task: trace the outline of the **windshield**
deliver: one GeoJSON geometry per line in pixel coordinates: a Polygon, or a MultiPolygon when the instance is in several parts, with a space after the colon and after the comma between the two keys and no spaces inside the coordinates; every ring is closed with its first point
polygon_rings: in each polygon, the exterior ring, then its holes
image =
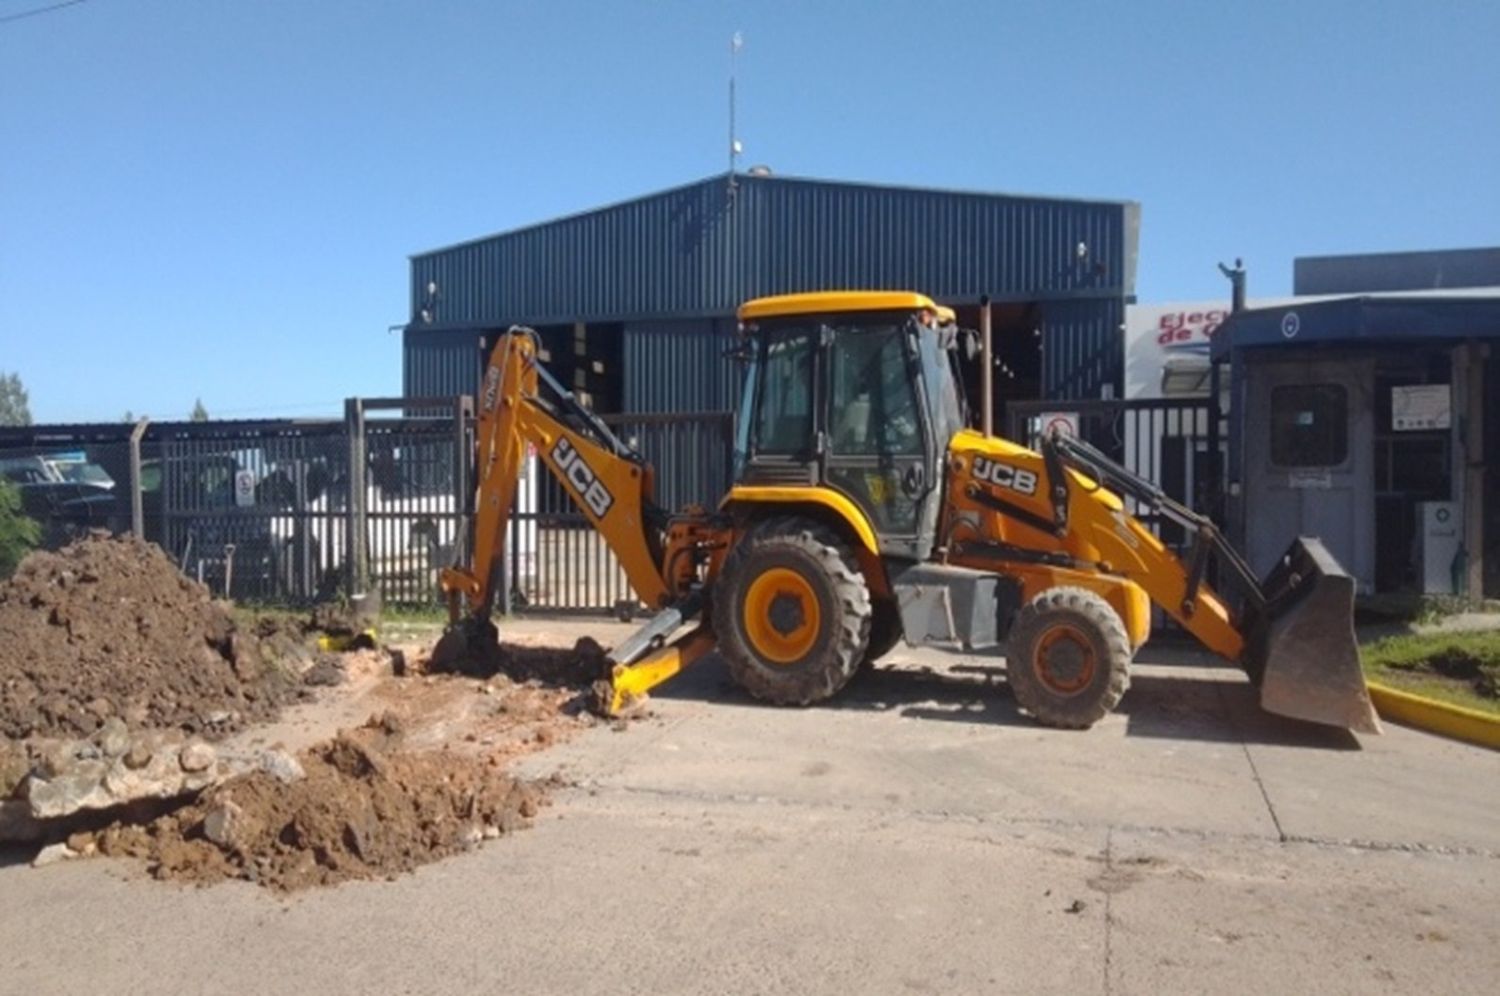
{"type": "Polygon", "coordinates": [[[88,484],[108,488],[114,485],[114,480],[104,469],[97,464],[77,461],[57,462],[55,467],[63,478],[71,483],[88,484]]]}

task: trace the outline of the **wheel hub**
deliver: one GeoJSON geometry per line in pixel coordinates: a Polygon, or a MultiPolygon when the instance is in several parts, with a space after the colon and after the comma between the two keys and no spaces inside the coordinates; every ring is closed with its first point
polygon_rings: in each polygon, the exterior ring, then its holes
{"type": "Polygon", "coordinates": [[[743,630],[752,651],[764,661],[779,666],[796,664],[807,656],[817,645],[821,624],[820,607],[816,590],[809,579],[796,570],[780,566],[767,569],[750,582],[745,593],[741,618],[743,630]]]}
{"type": "Polygon", "coordinates": [[[800,599],[794,595],[782,592],[773,597],[768,614],[770,624],[777,633],[784,637],[788,636],[804,625],[805,616],[800,599]]]}
{"type": "Polygon", "coordinates": [[[1065,695],[1077,693],[1087,687],[1093,679],[1097,669],[1097,659],[1092,645],[1084,633],[1071,625],[1058,625],[1046,633],[1038,644],[1034,668],[1037,678],[1052,692],[1065,695]]]}

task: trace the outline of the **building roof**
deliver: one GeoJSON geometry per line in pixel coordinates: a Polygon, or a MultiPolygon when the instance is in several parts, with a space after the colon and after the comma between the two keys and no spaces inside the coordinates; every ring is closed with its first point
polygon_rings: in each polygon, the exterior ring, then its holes
{"type": "Polygon", "coordinates": [[[1294,260],[1294,291],[1295,295],[1350,294],[1414,291],[1449,291],[1461,288],[1500,286],[1500,247],[1302,257],[1294,260]]]}
{"type": "Polygon", "coordinates": [[[1217,362],[1240,350],[1298,346],[1348,346],[1432,342],[1500,338],[1500,294],[1475,294],[1450,296],[1389,294],[1342,297],[1245,310],[1230,315],[1212,336],[1212,356],[1217,362]]]}
{"type": "Polygon", "coordinates": [[[755,175],[725,174],[639,198],[411,257],[411,329],[650,320],[732,315],[743,301],[763,296],[837,287],[915,287],[946,304],[968,304],[987,294],[996,301],[1121,300],[1134,294],[1140,205],[1129,202],[986,194],[755,175]]]}

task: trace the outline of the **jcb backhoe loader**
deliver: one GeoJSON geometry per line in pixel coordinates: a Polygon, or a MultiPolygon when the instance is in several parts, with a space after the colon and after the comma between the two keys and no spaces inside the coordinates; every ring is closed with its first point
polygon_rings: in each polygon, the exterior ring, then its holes
{"type": "Polygon", "coordinates": [[[652,620],[611,652],[612,672],[599,689],[601,709],[614,713],[713,648],[722,654],[734,679],[755,698],[803,706],[836,695],[862,667],[904,641],[977,651],[1001,647],[1014,697],[1038,722],[1085,729],[1110,712],[1128,688],[1131,660],[1150,632],[1152,602],[1213,652],[1247,670],[1266,710],[1319,723],[1379,732],[1361,674],[1353,630],[1353,582],[1316,539],[1299,539],[1261,583],[1211,522],[1082,442],[1056,435],[1041,441],[1040,452],[968,429],[954,359],[963,339],[951,311],[916,293],[824,292],[755,299],[738,310],[749,372],[738,427],[735,481],[716,510],[665,511],[653,502],[653,468],[551,378],[538,362],[536,335],[518,326],[498,339],[483,381],[476,432],[477,499],[470,562],[441,574],[453,621],[434,654],[439,666],[497,639],[491,617],[509,511],[529,444],[607,541],[652,620]],[[1181,559],[1127,511],[1122,495],[1183,526],[1192,542],[1181,559]],[[1214,561],[1234,603],[1212,590],[1206,579],[1214,561]]]}

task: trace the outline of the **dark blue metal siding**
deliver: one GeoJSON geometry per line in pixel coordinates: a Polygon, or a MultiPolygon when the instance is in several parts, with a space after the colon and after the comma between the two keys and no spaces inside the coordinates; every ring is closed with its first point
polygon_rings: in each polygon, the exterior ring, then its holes
{"type": "Polygon", "coordinates": [[[809,180],[739,176],[733,193],[724,176],[592,212],[412,257],[412,314],[429,307],[436,324],[638,320],[730,314],[744,299],[764,294],[841,287],[903,287],[957,304],[985,295],[1018,301],[1132,295],[1137,222],[1134,205],[883,187],[809,180]],[[429,282],[438,286],[435,303],[426,293],[429,282]]]}
{"type": "Polygon", "coordinates": [[[742,374],[740,365],[723,354],[735,345],[732,319],[631,323],[624,326],[622,410],[635,413],[702,412],[731,410],[737,406],[742,374]]]}
{"type": "Polygon", "coordinates": [[[1298,258],[1294,260],[1294,295],[1342,294],[1468,288],[1500,286],[1500,247],[1473,249],[1406,252],[1298,258]]]}
{"type": "Polygon", "coordinates": [[[541,324],[711,313],[703,305],[706,291],[723,281],[727,243],[724,229],[727,188],[723,182],[699,184],[412,258],[413,315],[430,305],[437,324],[519,322],[541,324]],[[438,287],[435,305],[427,296],[429,283],[438,287]]]}
{"type": "Polygon", "coordinates": [[[1108,385],[1112,397],[1123,397],[1123,305],[1117,300],[1097,301],[1078,300],[1046,302],[1042,306],[1042,397],[1049,399],[1099,399],[1108,385]]]}
{"type": "Polygon", "coordinates": [[[440,397],[464,394],[476,396],[481,375],[482,361],[479,333],[465,330],[409,331],[405,332],[403,348],[403,394],[408,397],[440,397]]]}
{"type": "Polygon", "coordinates": [[[1126,243],[1125,205],[1053,200],[806,181],[743,179],[734,219],[741,227],[735,281],[725,305],[732,308],[739,300],[766,294],[822,288],[910,288],[948,303],[973,302],[986,293],[999,300],[1118,296],[1135,247],[1126,243]]]}

